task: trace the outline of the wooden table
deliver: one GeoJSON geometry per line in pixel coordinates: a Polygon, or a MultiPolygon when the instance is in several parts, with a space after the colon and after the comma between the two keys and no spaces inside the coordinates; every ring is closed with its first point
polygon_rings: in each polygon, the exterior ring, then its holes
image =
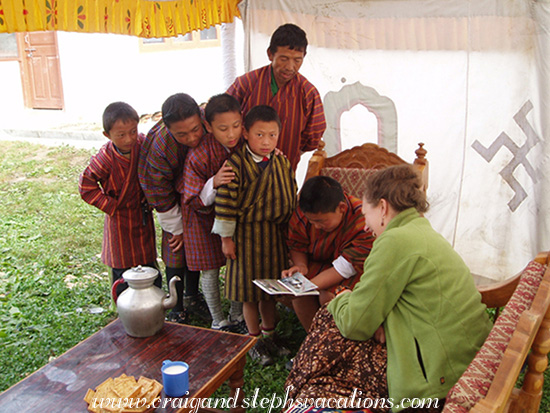
{"type": "MultiPolygon", "coordinates": [[[[156,380],[162,383],[161,366],[163,360],[184,361],[189,364],[190,397],[199,398],[210,397],[228,378],[232,397],[243,384],[243,371],[246,360],[246,354],[256,341],[252,337],[166,322],[160,333],[152,337],[144,338],[132,338],[125,333],[121,321],[118,319],[110,324],[7,390],[0,394],[0,411],[19,413],[26,412],[85,412],[88,404],[82,400],[88,388],[93,389],[109,377],[116,377],[124,373],[137,379],[142,375],[156,380]]],[[[157,408],[154,412],[168,412],[185,411],[169,405],[165,408],[157,408]]],[[[242,389],[237,393],[242,398],[242,389]]],[[[244,411],[238,408],[231,411],[244,411]]]]}

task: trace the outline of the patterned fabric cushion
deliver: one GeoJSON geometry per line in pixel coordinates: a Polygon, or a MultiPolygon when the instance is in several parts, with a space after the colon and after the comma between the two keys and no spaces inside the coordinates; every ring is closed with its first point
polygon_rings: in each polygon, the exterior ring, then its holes
{"type": "Polygon", "coordinates": [[[320,174],[326,176],[333,178],[341,184],[345,192],[362,200],[366,178],[370,174],[376,170],[371,169],[349,168],[329,167],[321,168],[320,174]]]}
{"type": "Polygon", "coordinates": [[[467,412],[480,400],[486,396],[487,392],[501,361],[503,354],[506,349],[520,317],[525,310],[530,308],[545,271],[545,266],[533,261],[524,269],[514,293],[495,323],[487,339],[457,383],[452,387],[447,396],[443,413],[467,412]]]}
{"type": "Polygon", "coordinates": [[[450,413],[468,413],[469,410],[462,406],[454,403],[446,403],[443,412],[450,413]]]}
{"type": "Polygon", "coordinates": [[[372,413],[370,409],[351,410],[347,410],[326,408],[320,407],[304,406],[297,403],[293,403],[288,409],[283,412],[286,413],[322,413],[328,412],[337,413],[352,413],[350,412],[357,413],[372,413]]]}

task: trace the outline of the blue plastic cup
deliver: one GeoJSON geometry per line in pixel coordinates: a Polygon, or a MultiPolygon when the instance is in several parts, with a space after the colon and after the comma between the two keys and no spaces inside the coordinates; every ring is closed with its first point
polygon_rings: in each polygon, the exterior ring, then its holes
{"type": "Polygon", "coordinates": [[[178,361],[165,360],[163,361],[161,370],[165,395],[169,397],[180,397],[185,395],[189,389],[189,367],[187,363],[178,361]]]}

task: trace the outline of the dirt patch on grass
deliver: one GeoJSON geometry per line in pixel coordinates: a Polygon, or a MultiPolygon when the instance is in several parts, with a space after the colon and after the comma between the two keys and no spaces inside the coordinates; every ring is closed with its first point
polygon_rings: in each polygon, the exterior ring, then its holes
{"type": "Polygon", "coordinates": [[[45,146],[32,144],[24,142],[16,142],[7,141],[3,142],[0,142],[0,147],[2,148],[3,160],[8,161],[17,159],[20,163],[27,161],[35,160],[40,161],[47,159],[50,152],[51,148],[45,146]]]}
{"type": "Polygon", "coordinates": [[[48,159],[48,156],[50,152],[50,148],[40,145],[33,145],[34,148],[37,148],[31,153],[27,153],[24,159],[25,160],[33,160],[40,161],[48,159]]]}
{"type": "Polygon", "coordinates": [[[51,147],[46,147],[40,146],[41,150],[41,156],[48,158],[55,158],[59,162],[65,161],[68,165],[73,166],[77,166],[82,165],[83,169],[87,164],[91,155],[96,152],[96,150],[80,149],[64,145],[65,146],[51,147]]]}
{"type": "Polygon", "coordinates": [[[93,151],[66,146],[52,147],[23,142],[0,141],[0,183],[16,184],[24,181],[41,182],[45,184],[49,184],[56,181],[59,169],[67,167],[80,173],[87,165],[93,151]],[[9,175],[2,172],[10,170],[9,175]]]}
{"type": "Polygon", "coordinates": [[[59,161],[66,160],[70,165],[75,166],[80,164],[85,165],[90,157],[91,151],[86,149],[80,149],[72,147],[66,145],[62,146],[54,146],[54,147],[30,143],[24,142],[0,141],[0,146],[2,154],[0,161],[4,160],[8,161],[17,159],[21,162],[34,160],[38,161],[49,160],[54,158],[59,161]]]}
{"type": "Polygon", "coordinates": [[[44,184],[45,185],[54,183],[59,179],[55,177],[45,176],[29,176],[22,174],[20,174],[7,181],[3,181],[4,183],[15,184],[22,182],[40,182],[44,184]]]}

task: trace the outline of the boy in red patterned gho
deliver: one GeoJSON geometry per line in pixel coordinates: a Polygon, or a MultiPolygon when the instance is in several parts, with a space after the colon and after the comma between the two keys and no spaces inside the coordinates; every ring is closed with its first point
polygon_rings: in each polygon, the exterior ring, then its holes
{"type": "MultiPolygon", "coordinates": [[[[153,218],[139,183],[137,169],[139,154],[144,137],[138,134],[139,115],[131,106],[123,102],[115,102],[107,106],[103,114],[103,134],[110,140],[91,158],[88,166],[81,175],[79,181],[79,192],[84,201],[106,213],[101,258],[103,263],[112,269],[112,284],[128,269],[140,265],[156,268],[156,257],[155,232],[153,218]]],[[[162,280],[160,273],[154,284],[161,288],[162,280]]],[[[122,285],[118,293],[122,292],[126,287],[122,285]]]]}

